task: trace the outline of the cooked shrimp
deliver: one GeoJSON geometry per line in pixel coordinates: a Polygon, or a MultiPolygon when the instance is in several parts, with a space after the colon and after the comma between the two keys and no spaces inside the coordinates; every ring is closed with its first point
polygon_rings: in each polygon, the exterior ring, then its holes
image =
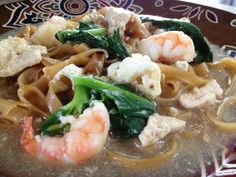
{"type": "Polygon", "coordinates": [[[195,48],[192,39],[188,36],[182,32],[178,31],[169,31],[156,35],[154,35],[148,38],[144,39],[139,42],[137,47],[138,51],[139,52],[145,55],[148,55],[153,61],[158,62],[169,64],[172,64],[179,60],[184,61],[191,62],[195,56],[195,48]]]}
{"type": "Polygon", "coordinates": [[[60,117],[61,123],[71,123],[70,131],[61,137],[54,137],[35,135],[32,126],[32,117],[26,117],[22,125],[23,127],[23,133],[21,139],[21,144],[26,151],[32,155],[37,156],[43,159],[55,162],[64,163],[71,163],[75,164],[88,159],[94,156],[100,152],[104,146],[107,138],[110,125],[109,115],[107,110],[103,103],[96,102],[93,107],[87,108],[77,119],[73,116],[64,116],[60,117]]]}

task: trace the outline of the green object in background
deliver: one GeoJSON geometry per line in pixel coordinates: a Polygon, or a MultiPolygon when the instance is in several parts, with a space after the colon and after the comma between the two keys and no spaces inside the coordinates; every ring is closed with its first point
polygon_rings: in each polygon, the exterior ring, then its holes
{"type": "Polygon", "coordinates": [[[159,17],[153,17],[155,18],[149,17],[142,17],[141,15],[142,22],[150,22],[154,25],[160,27],[158,28],[163,29],[167,31],[181,31],[188,35],[193,41],[195,48],[196,54],[197,54],[193,61],[194,63],[211,62],[213,61],[213,53],[208,43],[204,37],[202,33],[199,28],[194,25],[194,24],[180,20],[177,20],[159,17]]]}

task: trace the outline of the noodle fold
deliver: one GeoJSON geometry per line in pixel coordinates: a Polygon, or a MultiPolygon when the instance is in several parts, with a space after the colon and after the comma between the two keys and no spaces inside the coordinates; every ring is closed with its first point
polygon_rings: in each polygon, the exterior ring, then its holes
{"type": "Polygon", "coordinates": [[[108,57],[106,50],[100,49],[91,49],[89,50],[84,52],[76,55],[74,55],[68,59],[64,61],[54,65],[45,67],[43,70],[44,73],[46,77],[49,81],[52,80],[56,73],[64,67],[68,65],[73,63],[74,64],[79,66],[83,66],[87,64],[88,64],[91,59],[90,57],[94,54],[98,52],[98,53],[100,52],[105,54],[106,58],[108,57]]]}
{"type": "Polygon", "coordinates": [[[192,87],[199,87],[203,85],[208,81],[198,76],[197,75],[190,72],[184,71],[175,67],[168,65],[162,64],[158,64],[161,70],[161,72],[165,74],[166,79],[172,79],[177,80],[181,82],[185,83],[192,87]]]}
{"type": "Polygon", "coordinates": [[[219,107],[217,113],[217,117],[221,119],[218,119],[211,114],[209,108],[206,113],[207,117],[211,122],[212,123],[217,127],[223,130],[231,132],[236,132],[236,122],[225,122],[222,120],[220,120],[224,118],[222,117],[227,113],[225,113],[229,105],[230,107],[232,104],[236,105],[236,96],[232,96],[227,98],[223,101],[223,102],[219,107]]]}
{"type": "Polygon", "coordinates": [[[19,123],[21,120],[25,115],[29,115],[30,113],[29,107],[25,104],[21,102],[13,100],[7,99],[1,99],[0,97],[0,105],[1,109],[0,114],[0,119],[4,118],[5,119],[12,121],[14,123],[19,123]]]}
{"type": "Polygon", "coordinates": [[[148,168],[153,167],[164,162],[172,157],[176,151],[177,147],[177,143],[174,137],[172,137],[170,138],[169,147],[164,151],[166,152],[161,153],[161,154],[150,157],[143,158],[130,156],[124,155],[120,153],[116,152],[112,150],[108,150],[108,156],[115,160],[119,162],[120,164],[133,169],[139,170],[148,168]]]}
{"type": "Polygon", "coordinates": [[[34,86],[28,85],[25,86],[20,88],[19,88],[17,92],[20,100],[31,108],[32,108],[32,110],[44,116],[47,116],[49,112],[47,105],[47,101],[46,97],[42,91],[38,88],[34,86]]]}

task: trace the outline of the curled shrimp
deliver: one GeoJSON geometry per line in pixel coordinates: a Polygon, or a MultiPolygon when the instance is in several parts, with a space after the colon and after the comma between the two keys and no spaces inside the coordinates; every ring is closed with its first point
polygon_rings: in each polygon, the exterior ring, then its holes
{"type": "Polygon", "coordinates": [[[148,38],[144,39],[139,42],[137,47],[138,51],[144,55],[148,55],[152,60],[152,61],[157,62],[169,64],[172,64],[179,60],[190,62],[192,61],[196,54],[195,53],[195,48],[192,39],[187,35],[182,32],[178,31],[170,31],[151,36],[148,38]]]}
{"type": "Polygon", "coordinates": [[[109,115],[107,110],[103,103],[96,102],[93,107],[87,108],[77,119],[73,116],[69,116],[61,117],[61,122],[71,123],[70,131],[61,137],[54,137],[35,135],[32,126],[32,117],[25,117],[25,118],[22,124],[23,129],[23,133],[21,139],[21,144],[25,150],[32,155],[49,161],[61,163],[77,164],[94,156],[98,154],[103,148],[106,142],[110,125],[109,115]]]}

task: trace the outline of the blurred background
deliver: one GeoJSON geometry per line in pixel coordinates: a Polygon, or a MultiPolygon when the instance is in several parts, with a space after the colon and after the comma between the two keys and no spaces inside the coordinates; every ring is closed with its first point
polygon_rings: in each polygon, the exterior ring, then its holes
{"type": "Polygon", "coordinates": [[[236,6],[236,0],[208,0],[210,1],[217,2],[228,5],[232,6],[236,6]]]}
{"type": "MultiPolygon", "coordinates": [[[[201,4],[208,4],[206,3],[213,4],[215,3],[222,4],[230,6],[235,6],[236,8],[236,0],[186,0],[187,1],[195,3],[194,2],[201,4]]],[[[184,0],[182,0],[184,1],[186,1],[184,0]]]]}

